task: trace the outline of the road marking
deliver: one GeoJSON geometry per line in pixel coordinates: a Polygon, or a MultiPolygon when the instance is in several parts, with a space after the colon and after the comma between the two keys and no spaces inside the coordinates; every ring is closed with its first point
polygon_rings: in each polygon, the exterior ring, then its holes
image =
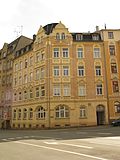
{"type": "Polygon", "coordinates": [[[10,141],[7,139],[0,139],[4,141],[10,141]]]}
{"type": "Polygon", "coordinates": [[[86,157],[99,160],[109,160],[104,158],[103,158],[90,155],[80,153],[76,152],[72,152],[72,151],[65,150],[54,148],[43,146],[29,143],[21,142],[13,142],[16,143],[24,145],[33,146],[34,147],[47,149],[56,151],[61,152],[67,153],[80,156],[86,157]]]}
{"type": "Polygon", "coordinates": [[[59,143],[55,142],[43,142],[46,144],[52,144],[57,145],[59,143]]]}
{"type": "Polygon", "coordinates": [[[94,147],[92,147],[80,145],[71,144],[67,143],[59,143],[61,144],[70,146],[82,148],[91,149],[94,147]]]}
{"type": "Polygon", "coordinates": [[[100,132],[102,133],[96,133],[98,134],[109,135],[113,133],[106,133],[100,132]]]}

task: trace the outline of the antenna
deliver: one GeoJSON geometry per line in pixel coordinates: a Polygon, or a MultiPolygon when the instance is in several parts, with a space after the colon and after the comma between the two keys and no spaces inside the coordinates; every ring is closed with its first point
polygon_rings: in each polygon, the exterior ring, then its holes
{"type": "Polygon", "coordinates": [[[22,24],[21,26],[17,26],[14,31],[15,35],[15,38],[17,38],[22,35],[23,28],[22,24]]]}

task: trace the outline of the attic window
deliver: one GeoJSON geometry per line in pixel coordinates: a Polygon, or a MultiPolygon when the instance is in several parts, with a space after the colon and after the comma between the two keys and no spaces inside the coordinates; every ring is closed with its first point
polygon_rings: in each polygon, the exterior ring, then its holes
{"type": "Polygon", "coordinates": [[[60,40],[60,34],[58,33],[56,33],[56,39],[59,40],[60,40]]]}
{"type": "Polygon", "coordinates": [[[92,39],[96,41],[97,40],[99,40],[99,36],[97,35],[92,35],[92,39]]]}
{"type": "Polygon", "coordinates": [[[76,34],[76,40],[78,41],[83,39],[83,35],[79,34],[76,34]]]}
{"type": "Polygon", "coordinates": [[[61,39],[65,39],[65,33],[62,33],[61,35],[61,39]]]}

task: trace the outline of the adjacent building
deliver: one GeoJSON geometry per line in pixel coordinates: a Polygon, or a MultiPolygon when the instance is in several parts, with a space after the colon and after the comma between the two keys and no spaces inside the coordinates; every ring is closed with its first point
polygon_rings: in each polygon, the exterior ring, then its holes
{"type": "MultiPolygon", "coordinates": [[[[100,125],[108,124],[114,119],[118,118],[120,115],[120,92],[119,88],[120,82],[120,37],[120,30],[110,30],[106,29],[102,30],[97,29],[94,33],[71,33],[65,25],[60,22],[58,23],[54,23],[48,24],[44,27],[40,26],[39,30],[32,40],[28,39],[27,43],[23,42],[19,47],[19,49],[15,49],[14,52],[11,52],[12,58],[12,65],[10,73],[5,69],[6,73],[7,74],[11,75],[11,85],[8,90],[7,83],[5,83],[5,88],[1,85],[0,91],[2,99],[6,102],[2,92],[8,94],[11,89],[10,97],[11,96],[9,105],[11,115],[10,118],[10,126],[13,128],[47,128],[83,126],[100,125]],[[113,35],[112,38],[108,37],[113,35]]],[[[3,70],[3,48],[1,51],[0,69],[1,83],[5,73],[3,70]]],[[[6,116],[2,112],[4,112],[8,105],[1,102],[0,107],[2,115],[6,116]]],[[[10,59],[7,54],[6,61],[10,59]]],[[[8,44],[7,46],[7,52],[8,54],[8,44]]]]}

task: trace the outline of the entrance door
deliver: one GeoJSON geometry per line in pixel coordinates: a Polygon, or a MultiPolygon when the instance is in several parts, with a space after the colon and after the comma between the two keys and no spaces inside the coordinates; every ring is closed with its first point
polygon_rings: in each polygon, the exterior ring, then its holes
{"type": "Polygon", "coordinates": [[[105,123],[105,111],[104,106],[99,105],[99,107],[98,105],[96,111],[97,125],[104,125],[105,123]]]}

